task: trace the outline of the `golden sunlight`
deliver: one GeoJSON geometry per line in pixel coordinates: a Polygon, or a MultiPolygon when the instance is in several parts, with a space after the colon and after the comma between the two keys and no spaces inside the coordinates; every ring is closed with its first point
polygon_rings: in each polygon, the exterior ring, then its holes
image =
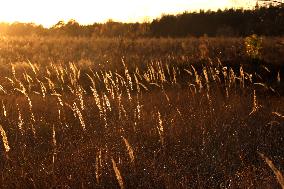
{"type": "Polygon", "coordinates": [[[95,22],[104,22],[111,18],[116,21],[129,22],[143,21],[146,17],[151,19],[159,16],[164,13],[168,13],[172,14],[187,11],[191,11],[203,9],[206,10],[208,9],[215,10],[219,8],[223,8],[232,7],[234,5],[234,0],[159,0],[146,0],[142,1],[130,0],[122,0],[118,1],[114,0],[106,0],[102,1],[94,0],[51,0],[47,1],[29,0],[11,0],[7,1],[2,1],[0,8],[0,22],[13,22],[17,21],[22,22],[33,22],[37,24],[41,24],[46,27],[50,27],[60,20],[68,21],[66,20],[74,19],[83,24],[91,24],[95,22]]]}

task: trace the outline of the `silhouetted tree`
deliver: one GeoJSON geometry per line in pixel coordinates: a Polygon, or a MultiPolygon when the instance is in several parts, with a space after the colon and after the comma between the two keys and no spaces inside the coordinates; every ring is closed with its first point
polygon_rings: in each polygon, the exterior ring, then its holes
{"type": "Polygon", "coordinates": [[[284,7],[280,6],[271,6],[269,7],[260,7],[253,10],[233,9],[223,10],[225,11],[218,10],[217,12],[207,11],[206,12],[202,11],[198,13],[195,12],[191,13],[186,12],[175,16],[171,15],[163,15],[160,19],[156,19],[151,23],[150,28],[151,34],[154,36],[159,36],[184,37],[190,35],[197,36],[201,36],[205,34],[209,36],[216,36],[220,35],[233,36],[246,36],[254,33],[261,35],[270,35],[275,36],[279,35],[284,35],[284,7]]]}

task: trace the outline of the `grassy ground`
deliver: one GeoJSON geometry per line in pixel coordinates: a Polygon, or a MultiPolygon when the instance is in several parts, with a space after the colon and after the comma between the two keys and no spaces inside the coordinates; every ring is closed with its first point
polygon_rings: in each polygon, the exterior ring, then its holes
{"type": "Polygon", "coordinates": [[[283,145],[284,127],[283,117],[284,113],[283,82],[281,69],[283,64],[282,47],[277,45],[281,39],[264,39],[261,59],[256,62],[246,55],[243,39],[208,38],[196,39],[145,39],[137,40],[115,39],[88,39],[68,38],[62,39],[34,38],[2,38],[0,44],[0,57],[2,61],[0,79],[1,106],[0,111],[1,137],[0,184],[2,188],[151,188],[277,188],[283,187],[284,149],[283,145]]]}

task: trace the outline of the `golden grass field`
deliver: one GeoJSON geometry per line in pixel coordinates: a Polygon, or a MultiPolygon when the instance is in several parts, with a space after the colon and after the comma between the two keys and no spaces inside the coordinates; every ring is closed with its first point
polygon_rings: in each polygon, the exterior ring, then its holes
{"type": "Polygon", "coordinates": [[[284,131],[283,38],[262,38],[261,48],[257,49],[257,58],[252,58],[244,38],[213,38],[153,39],[95,38],[1,37],[0,42],[0,130],[1,134],[0,167],[0,188],[272,188],[284,188],[284,131]]]}

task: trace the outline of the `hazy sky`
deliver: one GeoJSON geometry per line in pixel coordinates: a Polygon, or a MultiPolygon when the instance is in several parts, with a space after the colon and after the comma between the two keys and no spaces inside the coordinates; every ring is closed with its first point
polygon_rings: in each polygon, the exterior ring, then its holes
{"type": "Polygon", "coordinates": [[[24,22],[34,22],[38,24],[42,24],[47,27],[55,24],[60,20],[68,21],[72,18],[83,24],[90,24],[96,22],[104,22],[110,18],[116,21],[131,22],[141,21],[145,19],[145,17],[152,18],[158,17],[163,13],[173,13],[182,12],[186,10],[213,9],[231,7],[235,5],[236,0],[0,0],[0,21],[11,22],[17,21],[24,22]]]}

